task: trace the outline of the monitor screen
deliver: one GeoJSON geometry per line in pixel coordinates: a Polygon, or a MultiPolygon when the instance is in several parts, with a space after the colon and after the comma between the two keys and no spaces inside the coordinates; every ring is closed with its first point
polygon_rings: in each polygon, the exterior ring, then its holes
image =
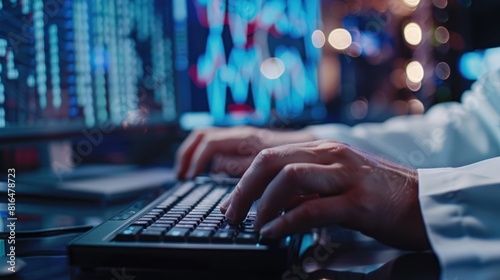
{"type": "Polygon", "coordinates": [[[177,125],[190,129],[208,125],[266,124],[273,115],[292,123],[320,119],[325,113],[318,96],[317,73],[321,50],[314,47],[311,37],[320,24],[320,1],[293,1],[177,0],[170,1],[154,0],[53,0],[7,1],[0,1],[0,137],[39,137],[43,135],[65,135],[96,127],[128,128],[136,126],[177,125]]]}
{"type": "Polygon", "coordinates": [[[186,38],[187,58],[177,66],[183,83],[178,92],[181,106],[180,123],[183,128],[188,129],[203,126],[217,125],[228,126],[242,124],[266,125],[274,118],[279,118],[286,124],[290,124],[317,120],[323,118],[326,111],[319,101],[318,84],[318,64],[322,50],[313,46],[313,34],[320,26],[320,0],[303,0],[291,1],[282,0],[264,1],[210,0],[174,1],[174,9],[180,12],[173,17],[180,38],[186,38]]]}
{"type": "Polygon", "coordinates": [[[55,0],[7,1],[0,1],[0,137],[29,136],[33,137],[53,133],[58,134],[77,133],[87,128],[103,127],[107,129],[175,123],[177,119],[172,31],[172,2],[159,0],[121,0],[117,1],[101,0],[55,0]]]}

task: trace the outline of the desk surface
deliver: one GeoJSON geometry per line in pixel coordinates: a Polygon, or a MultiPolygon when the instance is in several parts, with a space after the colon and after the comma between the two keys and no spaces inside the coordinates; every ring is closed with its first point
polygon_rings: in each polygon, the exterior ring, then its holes
{"type": "MultiPolygon", "coordinates": [[[[22,271],[12,279],[105,279],[125,279],[129,280],[166,278],[176,279],[205,279],[343,279],[439,279],[439,265],[433,253],[417,253],[401,251],[384,246],[365,237],[356,232],[327,229],[321,236],[327,236],[322,246],[329,250],[320,251],[314,247],[307,249],[301,259],[281,275],[266,276],[260,275],[228,275],[223,271],[202,272],[198,271],[153,271],[135,270],[131,268],[124,268],[94,271],[82,271],[78,269],[71,269],[68,265],[65,244],[79,234],[66,234],[57,236],[34,239],[16,239],[16,254],[18,258],[22,258],[27,264],[22,271]]],[[[103,205],[63,200],[53,200],[19,197],[17,200],[18,226],[16,230],[21,231],[70,226],[97,225],[110,217],[126,206],[129,202],[110,205],[103,205]]]]}

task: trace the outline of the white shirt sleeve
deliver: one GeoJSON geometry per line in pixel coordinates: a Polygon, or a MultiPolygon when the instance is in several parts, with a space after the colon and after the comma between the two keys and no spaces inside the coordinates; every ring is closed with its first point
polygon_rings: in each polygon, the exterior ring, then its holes
{"type": "Polygon", "coordinates": [[[424,115],[402,116],[395,117],[383,123],[365,123],[350,127],[339,124],[330,124],[311,126],[305,129],[319,139],[332,139],[347,143],[400,164],[416,168],[445,167],[458,167],[500,155],[500,71],[490,73],[474,84],[470,91],[464,93],[461,103],[444,103],[435,105],[424,115]]]}
{"type": "Polygon", "coordinates": [[[439,104],[431,108],[425,115],[396,117],[380,124],[361,124],[353,127],[337,124],[312,126],[306,129],[318,139],[334,139],[360,148],[400,164],[416,168],[434,168],[432,169],[419,169],[419,197],[426,229],[432,246],[440,261],[443,280],[479,279],[499,279],[500,273],[500,70],[485,76],[474,84],[469,92],[464,93],[461,103],[453,103],[439,104]]]}
{"type": "Polygon", "coordinates": [[[419,198],[425,225],[431,244],[440,261],[442,272],[441,278],[446,280],[463,279],[499,279],[500,271],[500,157],[458,168],[419,169],[419,198]]]}

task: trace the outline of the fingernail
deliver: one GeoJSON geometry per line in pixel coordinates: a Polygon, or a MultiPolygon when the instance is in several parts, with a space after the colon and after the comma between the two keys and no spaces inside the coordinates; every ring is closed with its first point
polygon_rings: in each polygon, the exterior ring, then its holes
{"type": "Polygon", "coordinates": [[[273,236],[273,228],[271,224],[272,223],[268,223],[262,227],[260,231],[260,235],[264,236],[262,237],[272,238],[273,236]]]}

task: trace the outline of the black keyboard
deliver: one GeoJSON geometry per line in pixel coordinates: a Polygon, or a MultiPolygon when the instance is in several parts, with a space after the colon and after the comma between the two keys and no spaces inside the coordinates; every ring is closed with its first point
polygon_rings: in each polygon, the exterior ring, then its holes
{"type": "Polygon", "coordinates": [[[228,191],[228,187],[215,186],[211,183],[201,184],[195,188],[195,182],[187,182],[174,195],[167,198],[135,221],[115,237],[116,241],[187,242],[241,243],[246,244],[254,244],[259,243],[259,237],[253,227],[255,213],[250,213],[246,219],[239,225],[230,225],[220,211],[219,204],[228,191]],[[189,194],[184,197],[185,192],[189,194]]]}
{"type": "Polygon", "coordinates": [[[173,269],[217,269],[283,271],[291,262],[297,253],[298,245],[294,238],[290,237],[278,240],[266,240],[261,238],[254,228],[255,213],[252,209],[240,225],[230,225],[219,209],[220,204],[235,186],[234,180],[213,180],[209,178],[197,178],[196,180],[179,183],[174,187],[160,190],[145,196],[132,204],[109,220],[73,241],[69,246],[70,265],[82,267],[123,267],[173,269]]]}

